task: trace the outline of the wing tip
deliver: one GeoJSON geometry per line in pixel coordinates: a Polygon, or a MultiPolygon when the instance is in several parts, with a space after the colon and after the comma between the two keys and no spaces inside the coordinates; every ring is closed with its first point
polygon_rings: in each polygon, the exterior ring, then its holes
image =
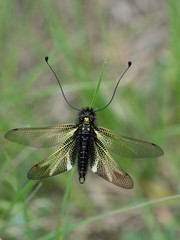
{"type": "Polygon", "coordinates": [[[4,138],[8,140],[9,131],[10,132],[13,130],[10,130],[4,134],[4,138]]]}
{"type": "Polygon", "coordinates": [[[13,132],[17,131],[19,129],[17,128],[13,129],[12,129],[8,131],[4,134],[4,138],[10,141],[13,141],[11,139],[11,135],[9,135],[13,132]]]}
{"type": "Polygon", "coordinates": [[[156,156],[158,157],[164,155],[164,152],[162,148],[157,145],[153,143],[150,144],[159,151],[157,152],[156,156]]]}
{"type": "Polygon", "coordinates": [[[41,169],[40,170],[38,165],[40,164],[37,164],[35,165],[29,170],[27,174],[27,178],[31,180],[39,180],[45,178],[49,177],[48,176],[44,176],[44,174],[47,169],[48,168],[43,169],[43,172],[41,169]]]}

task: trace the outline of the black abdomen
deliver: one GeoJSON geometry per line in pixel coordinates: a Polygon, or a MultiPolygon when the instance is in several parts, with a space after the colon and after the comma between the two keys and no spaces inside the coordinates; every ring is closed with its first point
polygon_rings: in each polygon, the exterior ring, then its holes
{"type": "Polygon", "coordinates": [[[85,135],[83,134],[80,138],[80,145],[78,159],[78,163],[79,177],[79,181],[82,185],[85,181],[85,177],[87,172],[88,162],[88,147],[89,139],[89,135],[85,135]]]}

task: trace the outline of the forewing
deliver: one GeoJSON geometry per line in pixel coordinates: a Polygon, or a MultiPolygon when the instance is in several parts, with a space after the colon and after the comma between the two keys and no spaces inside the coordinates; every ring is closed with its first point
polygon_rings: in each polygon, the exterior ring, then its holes
{"type": "Polygon", "coordinates": [[[73,135],[73,134],[76,129],[76,125],[70,124],[66,124],[64,125],[63,125],[52,127],[29,128],[21,128],[13,129],[9,131],[5,134],[5,138],[9,140],[10,141],[20,144],[37,148],[42,148],[54,146],[62,143],[66,140],[65,139],[73,135]]]}
{"type": "Polygon", "coordinates": [[[155,144],[148,142],[135,139],[123,136],[122,136],[107,129],[101,127],[97,127],[99,128],[95,131],[97,135],[97,138],[103,143],[106,148],[113,152],[117,154],[121,157],[125,157],[129,158],[130,157],[135,158],[139,157],[140,158],[152,157],[156,157],[160,156],[164,154],[163,150],[158,146],[155,144]]]}
{"type": "Polygon", "coordinates": [[[61,173],[67,171],[71,170],[74,165],[76,157],[77,151],[76,141],[72,138],[74,137],[69,137],[53,154],[46,159],[32,167],[29,171],[28,174],[28,178],[31,179],[35,180],[50,177],[61,173]]]}
{"type": "Polygon", "coordinates": [[[93,148],[91,148],[90,157],[90,164],[92,171],[113,184],[126,189],[130,189],[134,187],[133,181],[129,175],[122,169],[121,169],[111,157],[108,152],[106,148],[100,140],[97,140],[94,144],[93,148]]]}

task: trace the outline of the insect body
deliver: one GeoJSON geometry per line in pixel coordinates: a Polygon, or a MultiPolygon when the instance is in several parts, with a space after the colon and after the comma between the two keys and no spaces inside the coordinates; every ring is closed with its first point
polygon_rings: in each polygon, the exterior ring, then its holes
{"type": "Polygon", "coordinates": [[[79,149],[78,154],[78,161],[79,179],[80,183],[84,183],[88,165],[88,161],[93,144],[93,142],[96,142],[96,134],[94,130],[94,115],[95,115],[93,111],[88,109],[81,110],[83,111],[81,112],[80,113],[80,119],[79,117],[80,123],[74,135],[75,140],[79,149]]]}
{"type": "MultiPolygon", "coordinates": [[[[79,119],[77,124],[66,124],[54,127],[26,128],[20,128],[11,130],[5,134],[5,138],[13,142],[38,148],[59,145],[56,151],[46,159],[32,167],[28,173],[28,178],[35,180],[53,176],[63,172],[71,170],[77,161],[79,177],[79,181],[82,185],[85,181],[86,174],[89,166],[93,172],[97,174],[106,180],[120,187],[128,189],[133,188],[133,181],[129,175],[122,169],[119,166],[112,158],[109,152],[110,150],[121,157],[143,158],[148,157],[157,157],[163,155],[163,150],[158,146],[152,143],[147,142],[122,136],[107,129],[101,127],[97,127],[95,123],[95,118],[96,112],[104,109],[111,103],[118,85],[123,75],[120,78],[116,86],[112,97],[108,104],[104,108],[95,110],[87,108],[81,110],[74,107],[67,101],[58,78],[49,64],[48,64],[55,75],[57,79],[66,102],[73,108],[79,111],[79,119]]],[[[124,74],[130,66],[130,63],[126,70],[124,74]]],[[[48,63],[48,58],[46,58],[46,62],[48,63]]]]}

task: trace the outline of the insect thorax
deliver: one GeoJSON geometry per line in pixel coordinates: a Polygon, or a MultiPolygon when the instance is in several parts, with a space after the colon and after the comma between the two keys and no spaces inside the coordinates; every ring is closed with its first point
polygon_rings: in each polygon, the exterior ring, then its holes
{"type": "Polygon", "coordinates": [[[80,134],[85,135],[90,135],[92,136],[94,132],[95,124],[95,113],[93,109],[85,108],[84,110],[83,108],[79,115],[79,120],[78,127],[80,134]]]}

